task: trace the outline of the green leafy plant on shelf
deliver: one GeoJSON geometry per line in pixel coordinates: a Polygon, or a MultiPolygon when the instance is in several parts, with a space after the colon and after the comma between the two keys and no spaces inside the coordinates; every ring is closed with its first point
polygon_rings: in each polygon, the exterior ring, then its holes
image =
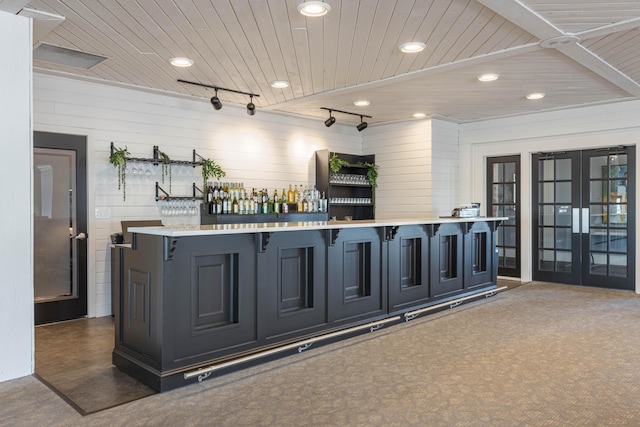
{"type": "Polygon", "coordinates": [[[165,153],[161,151],[158,152],[161,161],[162,169],[162,181],[164,185],[165,180],[165,176],[168,175],[169,179],[169,193],[171,193],[172,180],[172,176],[171,171],[172,170],[170,157],[165,153]]]}
{"type": "Polygon", "coordinates": [[[109,158],[109,162],[118,168],[118,187],[119,191],[122,187],[123,195],[123,201],[127,200],[126,199],[126,167],[127,157],[129,154],[126,145],[124,149],[119,148],[113,150],[109,158]]]}
{"type": "Polygon", "coordinates": [[[360,164],[367,167],[367,177],[372,187],[372,202],[376,203],[375,202],[375,191],[377,187],[377,183],[378,171],[379,166],[375,164],[367,162],[361,162],[360,164]]]}
{"type": "Polygon", "coordinates": [[[206,198],[206,191],[207,183],[208,179],[214,177],[218,180],[226,175],[222,168],[211,159],[204,159],[202,165],[203,185],[203,189],[205,200],[206,198]]]}
{"type": "Polygon", "coordinates": [[[330,169],[332,174],[339,172],[342,167],[344,167],[349,166],[349,162],[339,158],[336,153],[333,153],[329,161],[329,163],[330,169]]]}

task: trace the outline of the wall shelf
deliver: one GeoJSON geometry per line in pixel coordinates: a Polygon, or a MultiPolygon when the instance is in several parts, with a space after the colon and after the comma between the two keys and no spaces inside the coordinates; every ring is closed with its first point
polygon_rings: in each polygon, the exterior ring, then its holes
{"type": "Polygon", "coordinates": [[[318,190],[325,193],[328,201],[328,207],[329,217],[335,217],[340,220],[350,216],[355,220],[374,219],[375,215],[373,188],[367,177],[369,167],[363,163],[375,164],[375,155],[369,155],[363,156],[329,152],[328,150],[318,150],[316,154],[316,182],[318,190]],[[334,154],[349,164],[343,167],[335,175],[330,172],[330,158],[334,154]],[[362,202],[340,202],[344,200],[362,200],[362,202]]]}

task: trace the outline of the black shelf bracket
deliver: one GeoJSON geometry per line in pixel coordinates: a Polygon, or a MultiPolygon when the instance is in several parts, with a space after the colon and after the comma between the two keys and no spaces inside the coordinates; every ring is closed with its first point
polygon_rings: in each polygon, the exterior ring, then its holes
{"type": "Polygon", "coordinates": [[[330,230],[326,230],[326,234],[328,243],[330,246],[334,246],[339,234],[341,229],[328,229],[330,230]]]}
{"type": "Polygon", "coordinates": [[[459,224],[464,234],[468,234],[469,232],[472,228],[474,224],[473,222],[463,222],[459,224]]]}
{"type": "Polygon", "coordinates": [[[399,226],[386,226],[388,227],[384,227],[384,238],[386,241],[390,241],[394,240],[396,236],[399,229],[399,226]]]}
{"type": "Polygon", "coordinates": [[[429,237],[432,238],[436,235],[439,229],[441,224],[424,224],[425,230],[429,237]]]}
{"type": "Polygon", "coordinates": [[[260,253],[265,253],[271,236],[271,232],[262,232],[258,235],[259,241],[260,253]]]}
{"type": "Polygon", "coordinates": [[[492,232],[494,232],[502,225],[504,221],[502,220],[498,220],[494,221],[487,221],[487,223],[492,232]]]}

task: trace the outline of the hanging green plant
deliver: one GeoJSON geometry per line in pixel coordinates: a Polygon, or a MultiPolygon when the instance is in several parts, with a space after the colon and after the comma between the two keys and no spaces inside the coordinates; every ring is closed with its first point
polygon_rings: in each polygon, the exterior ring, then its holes
{"type": "Polygon", "coordinates": [[[127,157],[129,154],[126,145],[124,149],[113,149],[111,154],[109,158],[109,162],[118,168],[118,187],[119,191],[122,187],[123,195],[123,201],[127,200],[126,199],[126,167],[127,157]]]}
{"type": "Polygon", "coordinates": [[[349,162],[339,158],[336,153],[333,153],[329,161],[330,171],[331,169],[332,174],[339,172],[339,170],[343,167],[349,166],[349,162]]]}
{"type": "Polygon", "coordinates": [[[171,193],[171,186],[172,182],[171,173],[172,168],[171,165],[171,160],[169,156],[165,153],[161,151],[160,150],[159,155],[159,156],[161,160],[162,168],[162,183],[164,184],[165,180],[165,176],[168,175],[169,179],[169,193],[171,193]]]}
{"type": "Polygon", "coordinates": [[[372,202],[375,203],[375,191],[377,187],[378,165],[372,163],[364,162],[361,164],[367,167],[367,177],[372,187],[372,202]]]}
{"type": "Polygon", "coordinates": [[[214,161],[210,159],[204,159],[202,167],[203,183],[203,191],[206,199],[206,191],[207,183],[208,179],[214,177],[218,180],[227,175],[218,164],[214,161]]]}

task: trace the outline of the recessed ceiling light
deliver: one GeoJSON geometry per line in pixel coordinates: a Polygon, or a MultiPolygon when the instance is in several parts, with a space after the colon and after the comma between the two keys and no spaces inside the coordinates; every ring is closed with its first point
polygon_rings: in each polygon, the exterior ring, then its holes
{"type": "Polygon", "coordinates": [[[328,13],[331,9],[330,5],[322,1],[307,1],[298,5],[297,8],[300,13],[305,16],[313,17],[317,17],[322,16],[328,13]]]}
{"type": "Polygon", "coordinates": [[[279,81],[275,81],[271,83],[271,86],[274,88],[285,88],[289,87],[289,82],[280,80],[279,81]]]}
{"type": "Polygon", "coordinates": [[[426,117],[426,114],[424,113],[421,112],[413,114],[413,117],[416,118],[422,118],[426,117]]]}
{"type": "Polygon", "coordinates": [[[409,43],[404,43],[399,46],[400,50],[405,53],[416,53],[421,51],[425,49],[426,48],[426,44],[421,42],[407,42],[409,43]]]}
{"type": "Polygon", "coordinates": [[[493,73],[486,73],[478,76],[477,79],[482,82],[488,82],[497,80],[499,78],[499,74],[493,73]]]}
{"type": "Polygon", "coordinates": [[[353,102],[353,104],[357,106],[367,106],[371,104],[372,103],[368,100],[358,100],[353,102]]]}
{"type": "Polygon", "coordinates": [[[525,96],[529,100],[537,100],[541,99],[545,97],[545,94],[543,93],[531,93],[525,96]]]}
{"type": "Polygon", "coordinates": [[[193,65],[194,61],[188,58],[182,57],[175,57],[170,59],[171,66],[172,65],[178,67],[189,67],[193,65]]]}

